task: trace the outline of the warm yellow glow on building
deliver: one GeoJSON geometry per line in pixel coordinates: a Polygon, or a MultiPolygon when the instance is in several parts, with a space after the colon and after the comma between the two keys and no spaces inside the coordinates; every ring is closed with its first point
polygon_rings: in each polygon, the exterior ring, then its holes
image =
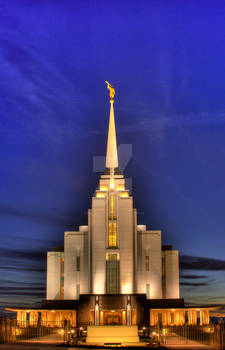
{"type": "Polygon", "coordinates": [[[131,294],[132,292],[132,286],[130,282],[126,282],[128,283],[123,283],[121,287],[121,290],[122,294],[131,294]]]}
{"type": "Polygon", "coordinates": [[[99,192],[97,192],[96,195],[97,198],[105,198],[105,193],[99,192]]]}
{"type": "MultiPolygon", "coordinates": [[[[120,260],[120,256],[119,253],[113,253],[113,256],[116,256],[116,260],[119,261],[120,260]]],[[[110,256],[112,256],[112,254],[107,252],[106,255],[106,259],[107,261],[110,260],[110,256]]]]}
{"type": "Polygon", "coordinates": [[[114,189],[114,179],[111,179],[110,182],[110,189],[114,189]]]}
{"type": "Polygon", "coordinates": [[[108,187],[106,186],[100,186],[100,191],[106,191],[104,192],[108,191],[108,187]]]}
{"type": "Polygon", "coordinates": [[[109,222],[108,231],[108,246],[111,247],[116,247],[117,245],[117,235],[116,228],[117,230],[116,223],[116,222],[109,221],[111,222],[109,222]]]}
{"type": "Polygon", "coordinates": [[[128,198],[129,197],[129,193],[128,192],[124,192],[120,194],[120,198],[128,198]]]}
{"type": "Polygon", "coordinates": [[[110,217],[113,221],[114,215],[114,196],[115,195],[111,194],[110,199],[110,217]]]}
{"type": "Polygon", "coordinates": [[[117,187],[117,191],[124,191],[125,190],[125,186],[124,185],[120,185],[117,187]]]}

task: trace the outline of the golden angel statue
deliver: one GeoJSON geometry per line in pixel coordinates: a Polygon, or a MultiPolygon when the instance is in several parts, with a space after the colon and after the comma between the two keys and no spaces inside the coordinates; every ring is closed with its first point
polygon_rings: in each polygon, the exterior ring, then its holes
{"type": "Polygon", "coordinates": [[[110,101],[114,101],[115,90],[113,86],[107,81],[105,81],[107,85],[107,87],[109,90],[110,101]]]}

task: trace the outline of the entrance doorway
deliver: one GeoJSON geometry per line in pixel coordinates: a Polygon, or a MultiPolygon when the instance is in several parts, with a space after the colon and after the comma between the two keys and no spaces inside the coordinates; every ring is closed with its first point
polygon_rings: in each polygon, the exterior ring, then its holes
{"type": "Polygon", "coordinates": [[[106,311],[101,310],[100,313],[100,325],[126,325],[126,311],[124,310],[104,310],[106,311]]]}
{"type": "Polygon", "coordinates": [[[122,312],[120,311],[106,311],[104,317],[105,315],[105,324],[108,325],[121,325],[122,323],[122,312]]]}

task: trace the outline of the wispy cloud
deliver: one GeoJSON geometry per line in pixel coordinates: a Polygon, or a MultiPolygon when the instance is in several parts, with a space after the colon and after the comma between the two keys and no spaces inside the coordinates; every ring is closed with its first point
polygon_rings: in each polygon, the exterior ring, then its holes
{"type": "Polygon", "coordinates": [[[17,258],[24,260],[41,261],[42,261],[45,256],[45,253],[47,252],[35,250],[23,250],[4,248],[0,248],[0,256],[2,260],[10,258],[11,259],[19,259],[17,258]]]}
{"type": "Polygon", "coordinates": [[[195,283],[189,282],[180,282],[180,286],[185,286],[198,287],[207,286],[211,283],[205,282],[199,282],[195,283]]]}
{"type": "Polygon", "coordinates": [[[180,269],[183,270],[190,270],[209,271],[225,271],[225,261],[223,260],[215,259],[204,257],[189,256],[183,255],[184,256],[180,256],[180,269]]]}
{"type": "Polygon", "coordinates": [[[180,278],[185,279],[205,279],[209,277],[206,275],[201,275],[187,274],[183,275],[185,274],[181,274],[180,277],[180,278]]]}

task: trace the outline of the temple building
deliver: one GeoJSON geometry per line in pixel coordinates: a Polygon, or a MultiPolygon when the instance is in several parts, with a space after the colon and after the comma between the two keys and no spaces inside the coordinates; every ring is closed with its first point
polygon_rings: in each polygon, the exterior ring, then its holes
{"type": "Polygon", "coordinates": [[[106,156],[105,169],[99,180],[99,185],[92,199],[92,205],[88,212],[88,221],[86,226],[79,226],[79,231],[65,231],[64,236],[64,248],[47,252],[47,281],[46,300],[42,300],[42,307],[38,309],[27,310],[19,308],[10,309],[17,312],[18,321],[21,322],[29,319],[29,324],[36,323],[61,325],[65,319],[70,320],[72,326],[103,325],[124,325],[153,326],[159,324],[166,326],[171,325],[197,324],[197,318],[202,325],[209,323],[209,307],[188,308],[180,297],[179,278],[179,253],[170,246],[162,246],[162,232],[158,230],[149,230],[146,225],[139,225],[137,221],[137,209],[133,207],[133,198],[126,187],[124,176],[119,168],[114,111],[114,88],[107,82],[110,94],[110,110],[106,156]]]}

